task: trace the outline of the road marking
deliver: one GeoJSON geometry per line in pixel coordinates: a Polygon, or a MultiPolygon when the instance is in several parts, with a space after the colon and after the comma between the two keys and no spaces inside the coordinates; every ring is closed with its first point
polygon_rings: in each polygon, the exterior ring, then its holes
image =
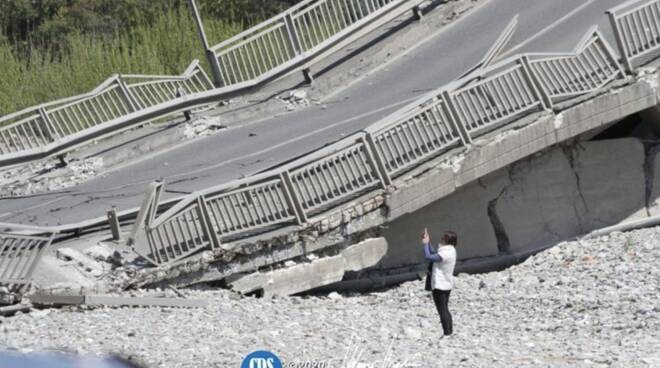
{"type": "Polygon", "coordinates": [[[510,55],[517,50],[527,45],[545,34],[557,26],[575,15],[596,1],[597,0],[587,0],[587,1],[562,17],[535,34],[529,38],[519,44],[515,46],[505,53],[501,55],[498,59],[504,59],[505,57],[510,55]]]}
{"type": "MultiPolygon", "coordinates": [[[[331,129],[363,118],[383,111],[391,108],[395,108],[413,101],[419,98],[419,96],[415,96],[365,113],[327,125],[320,129],[301,135],[289,140],[281,142],[277,144],[261,150],[253,152],[249,154],[223,161],[210,166],[183,173],[174,174],[174,175],[165,177],[168,179],[172,179],[199,173],[220,167],[232,163],[259,155],[296,142],[331,129]]],[[[360,130],[349,133],[347,134],[349,135],[356,133],[360,130]]],[[[326,142],[326,144],[330,144],[333,142],[326,142]]]]}
{"type": "MultiPolygon", "coordinates": [[[[286,146],[314,135],[339,126],[350,123],[368,116],[391,108],[395,108],[415,100],[420,96],[415,96],[384,107],[383,107],[325,126],[321,128],[289,140],[281,142],[279,144],[245,155],[226,160],[215,164],[194,170],[163,177],[169,180],[188,176],[219,168],[225,165],[263,154],[281,147],[286,146]]],[[[151,183],[155,179],[147,179],[94,191],[59,193],[64,195],[59,196],[55,199],[13,212],[0,213],[0,218],[4,218],[8,216],[22,214],[27,211],[37,209],[68,198],[74,198],[79,196],[105,193],[151,183]]],[[[358,132],[355,131],[348,134],[349,135],[358,132]]]]}
{"type": "MultiPolygon", "coordinates": [[[[474,14],[486,4],[490,3],[493,0],[485,0],[467,11],[469,12],[447,25],[441,26],[442,27],[411,46],[375,68],[368,71],[364,74],[353,80],[344,86],[339,88],[322,98],[320,102],[326,102],[343,92],[347,90],[368,77],[370,77],[387,67],[391,65],[396,61],[409,54],[431,39],[456,26],[460,22],[474,14]]],[[[433,10],[440,10],[439,7],[433,10]]],[[[429,14],[433,14],[432,10],[429,14]]]]}

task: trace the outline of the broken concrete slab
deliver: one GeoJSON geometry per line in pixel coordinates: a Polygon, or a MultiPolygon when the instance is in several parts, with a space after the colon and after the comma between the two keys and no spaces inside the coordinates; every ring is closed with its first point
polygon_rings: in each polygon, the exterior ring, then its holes
{"type": "Polygon", "coordinates": [[[17,312],[21,312],[23,313],[28,312],[34,307],[30,304],[17,304],[15,305],[8,306],[2,307],[0,307],[0,316],[7,317],[7,316],[11,316],[17,313],[17,312]]]}
{"type": "Polygon", "coordinates": [[[259,292],[264,296],[283,295],[291,295],[341,281],[345,273],[349,271],[358,271],[376,265],[387,252],[388,244],[384,237],[383,238],[368,239],[343,250],[339,255],[321,258],[309,262],[269,272],[255,272],[232,281],[229,285],[233,290],[243,293],[259,292]]]}
{"type": "Polygon", "coordinates": [[[129,297],[102,295],[73,295],[41,294],[36,294],[28,297],[33,305],[54,306],[77,305],[100,306],[122,306],[147,307],[151,306],[170,307],[197,308],[202,308],[207,306],[207,301],[199,299],[188,299],[157,297],[129,297]]]}
{"type": "Polygon", "coordinates": [[[77,305],[84,304],[85,298],[83,295],[72,295],[50,294],[35,294],[27,297],[33,305],[42,305],[46,306],[77,305]]]}
{"type": "Polygon", "coordinates": [[[102,265],[90,257],[75,249],[71,248],[60,248],[56,250],[56,256],[57,258],[68,262],[72,262],[84,270],[94,276],[99,276],[104,273],[104,269],[102,265]]]}
{"type": "Polygon", "coordinates": [[[84,250],[84,254],[88,256],[97,261],[109,263],[119,265],[121,264],[121,255],[118,251],[114,249],[109,245],[105,243],[99,243],[88,248],[84,250]]]}
{"type": "Polygon", "coordinates": [[[142,306],[148,307],[151,306],[170,307],[193,308],[205,308],[208,304],[207,300],[197,299],[163,298],[143,297],[138,298],[134,297],[103,296],[97,295],[91,295],[89,296],[85,296],[85,305],[96,306],[133,306],[137,307],[142,306]]]}

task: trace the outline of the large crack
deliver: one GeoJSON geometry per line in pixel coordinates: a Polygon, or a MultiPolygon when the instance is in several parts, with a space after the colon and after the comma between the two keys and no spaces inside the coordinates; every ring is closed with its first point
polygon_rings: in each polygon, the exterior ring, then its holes
{"type": "Polygon", "coordinates": [[[654,201],[653,195],[655,170],[655,161],[657,153],[660,149],[660,145],[656,142],[643,142],[644,146],[644,158],[643,169],[645,181],[645,207],[647,216],[651,218],[651,212],[650,210],[654,201]]]}
{"type": "Polygon", "coordinates": [[[497,197],[488,202],[487,215],[490,221],[494,231],[496,239],[498,249],[499,253],[508,254],[511,250],[511,246],[509,238],[503,223],[500,218],[497,212],[497,203],[502,196],[507,191],[505,186],[500,192],[497,197]]]}
{"type": "MultiPolygon", "coordinates": [[[[576,162],[577,160],[576,155],[579,149],[585,149],[580,146],[579,142],[576,141],[568,145],[562,145],[561,147],[564,154],[574,175],[576,181],[576,185],[577,191],[586,212],[589,212],[589,208],[585,197],[582,190],[582,186],[581,179],[576,167],[576,162]]],[[[578,202],[574,200],[573,205],[574,213],[578,223],[578,225],[582,233],[585,233],[585,228],[582,222],[582,217],[578,208],[578,202]]]]}

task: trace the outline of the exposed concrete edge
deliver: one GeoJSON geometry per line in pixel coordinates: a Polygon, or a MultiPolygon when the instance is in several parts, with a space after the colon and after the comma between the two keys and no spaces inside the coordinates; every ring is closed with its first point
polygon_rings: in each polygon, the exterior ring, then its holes
{"type": "MultiPolygon", "coordinates": [[[[537,115],[535,120],[527,124],[500,133],[495,138],[483,143],[477,142],[467,150],[451,160],[444,163],[435,161],[425,165],[422,172],[415,170],[407,177],[397,183],[397,188],[386,201],[389,212],[388,221],[415,211],[452,193],[462,186],[507,166],[512,163],[588,131],[598,128],[650,107],[655,106],[658,102],[657,88],[647,80],[642,78],[627,85],[596,96],[590,99],[556,114],[548,113],[537,115]]],[[[660,75],[655,72],[654,76],[656,83],[660,75]]]]}
{"type": "Polygon", "coordinates": [[[230,282],[229,286],[234,290],[244,294],[260,291],[262,296],[283,295],[291,295],[311,289],[338,282],[342,280],[347,271],[356,271],[373,266],[379,262],[387,253],[388,245],[386,240],[381,237],[366,240],[343,249],[338,255],[320,258],[309,262],[286,267],[267,272],[255,272],[244,276],[230,282]]]}
{"type": "Polygon", "coordinates": [[[123,306],[146,307],[150,306],[169,307],[196,308],[203,308],[207,306],[208,302],[202,299],[190,299],[157,297],[127,297],[103,295],[61,295],[35,294],[29,297],[32,304],[42,306],[88,305],[89,306],[123,306]]]}
{"type": "Polygon", "coordinates": [[[233,274],[256,271],[265,266],[274,265],[303,256],[313,254],[339,245],[344,247],[370,237],[370,230],[384,221],[383,205],[385,198],[381,192],[370,198],[352,202],[349,207],[334,211],[322,218],[312,219],[313,223],[302,229],[297,229],[287,233],[280,233],[276,237],[264,235],[247,241],[241,240],[231,244],[230,250],[221,249],[203,252],[193,257],[165,267],[141,270],[127,285],[121,285],[122,288],[151,286],[174,285],[179,287],[219,280],[233,274]]]}

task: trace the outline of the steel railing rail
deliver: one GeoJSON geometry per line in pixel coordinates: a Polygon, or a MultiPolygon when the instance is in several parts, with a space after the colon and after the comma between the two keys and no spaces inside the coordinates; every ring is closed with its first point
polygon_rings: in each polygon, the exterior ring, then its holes
{"type": "MultiPolygon", "coordinates": [[[[44,157],[56,152],[60,152],[70,146],[69,142],[74,141],[78,144],[93,138],[98,138],[97,132],[102,131],[106,134],[116,132],[118,128],[127,126],[121,120],[130,120],[132,114],[156,106],[164,104],[190,94],[197,94],[213,89],[213,84],[195,60],[182,76],[159,76],[115,75],[107,80],[90,93],[52,102],[23,110],[0,119],[0,124],[7,124],[0,128],[0,167],[44,157]]],[[[171,113],[165,109],[157,118],[171,113]]]]}
{"type": "Polygon", "coordinates": [[[553,102],[591,92],[597,90],[619,76],[624,74],[615,54],[598,30],[593,28],[572,54],[560,55],[543,55],[536,54],[527,56],[526,61],[533,70],[541,89],[545,91],[553,102]]]}
{"type": "Polygon", "coordinates": [[[621,55],[623,65],[628,72],[632,72],[637,61],[642,58],[651,54],[655,55],[660,47],[660,0],[632,0],[612,8],[607,11],[621,55]]]}
{"type": "MultiPolygon", "coordinates": [[[[157,195],[152,195],[140,211],[136,228],[143,226],[146,241],[134,243],[135,250],[156,265],[176,262],[200,250],[222,248],[222,242],[290,225],[305,225],[310,217],[340,206],[361,195],[374,190],[381,190],[416,166],[453,148],[468,146],[475,139],[531,113],[551,108],[554,102],[601,90],[610,82],[624,76],[610,45],[593,27],[571,54],[526,54],[509,57],[427,94],[365,130],[287,164],[254,176],[193,193],[184,197],[157,218],[155,210],[162,206],[157,195]]],[[[180,109],[215,98],[220,92],[214,90],[182,97],[173,106],[167,105],[170,110],[180,109]]],[[[152,107],[148,114],[134,114],[133,119],[147,119],[158,114],[158,109],[152,107]]],[[[633,14],[644,7],[631,8],[626,14],[633,14]]]]}
{"type": "Polygon", "coordinates": [[[257,81],[282,72],[304,61],[337,43],[349,35],[395,9],[407,3],[419,4],[421,0],[305,0],[274,17],[207,49],[214,57],[210,60],[214,67],[216,86],[226,86],[257,81]]]}
{"type": "Polygon", "coordinates": [[[87,142],[121,132],[125,129],[187,109],[193,109],[241,94],[283,75],[353,36],[360,36],[359,31],[380,19],[387,20],[385,15],[396,14],[419,4],[424,0],[306,0],[270,20],[241,33],[212,48],[207,49],[207,53],[214,55],[211,61],[214,78],[221,72],[218,62],[224,60],[223,69],[231,79],[216,85],[225,86],[217,89],[196,60],[181,76],[114,75],[90,93],[35,106],[0,118],[0,167],[15,165],[63,153],[87,142]],[[285,24],[289,42],[299,41],[294,58],[276,59],[283,56],[284,48],[276,51],[274,47],[285,47],[274,40],[269,27],[280,27],[285,24]]]}
{"type": "Polygon", "coordinates": [[[126,85],[127,91],[131,99],[135,102],[137,109],[143,109],[165,103],[181,96],[186,95],[204,92],[213,89],[214,87],[206,72],[200,67],[198,59],[194,61],[181,76],[160,76],[138,75],[121,75],[121,78],[126,85]]]}
{"type": "Polygon", "coordinates": [[[303,225],[312,217],[342,205],[363,194],[388,187],[393,181],[420,164],[449,150],[470,145],[474,139],[529,114],[552,108],[553,102],[600,90],[613,80],[625,77],[612,49],[596,28],[591,28],[572,53],[558,54],[530,54],[516,55],[479,69],[478,74],[471,74],[437,89],[360,132],[292,162],[257,175],[193,193],[156,218],[152,218],[145,226],[147,241],[135,245],[136,251],[157,266],[178,261],[202,249],[218,249],[224,241],[252,235],[284,226],[303,225]]]}
{"type": "Polygon", "coordinates": [[[33,273],[46,248],[50,245],[53,239],[53,234],[46,236],[32,236],[22,235],[0,232],[0,285],[8,288],[12,292],[22,293],[30,282],[33,273]]]}

